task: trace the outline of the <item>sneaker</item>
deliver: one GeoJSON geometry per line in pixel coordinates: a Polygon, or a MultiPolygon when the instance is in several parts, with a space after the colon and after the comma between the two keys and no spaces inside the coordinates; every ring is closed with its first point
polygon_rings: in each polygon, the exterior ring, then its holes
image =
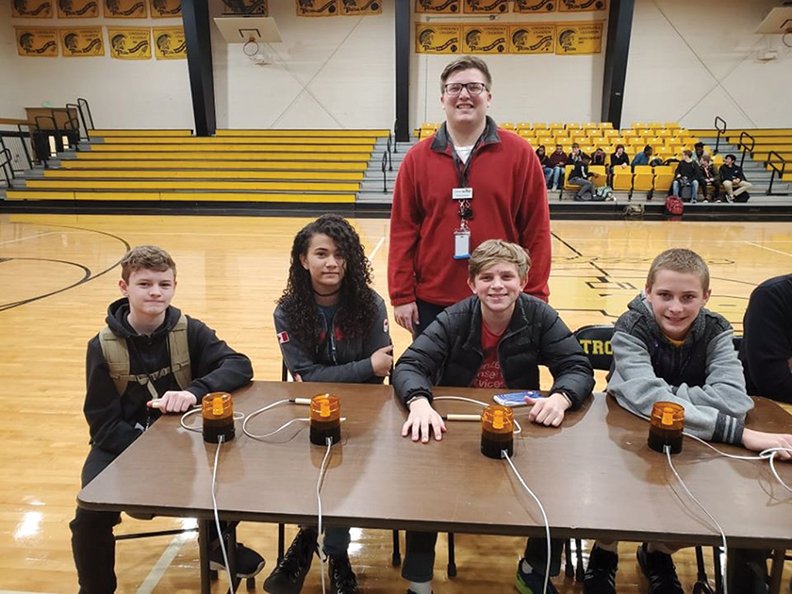
{"type": "Polygon", "coordinates": [[[328,556],[328,569],[330,577],[330,592],[333,594],[356,594],[359,592],[356,577],[352,569],[348,556],[345,554],[342,556],[328,556]]]}
{"type": "MultiPolygon", "coordinates": [[[[238,578],[251,578],[257,575],[265,566],[265,559],[255,551],[245,546],[241,543],[237,543],[236,550],[236,574],[238,578]]],[[[219,571],[225,571],[225,565],[221,548],[218,543],[210,552],[210,570],[219,571]]]]}
{"type": "Polygon", "coordinates": [[[589,558],[589,562],[584,576],[583,585],[583,594],[616,594],[615,579],[618,566],[618,555],[595,546],[592,550],[589,558]]]}
{"type": "Polygon", "coordinates": [[[520,559],[518,566],[514,584],[517,591],[522,594],[558,594],[557,590],[553,585],[551,581],[548,582],[547,592],[543,593],[544,581],[544,575],[538,574],[535,570],[530,573],[525,573],[522,568],[524,559],[520,559]]]}
{"type": "Polygon", "coordinates": [[[725,194],[726,201],[730,203],[733,202],[734,198],[732,194],[725,194]]]}
{"type": "Polygon", "coordinates": [[[647,553],[647,544],[643,543],[637,550],[637,559],[641,570],[649,582],[649,594],[684,594],[676,572],[674,564],[670,555],[661,552],[647,553]]]}
{"type": "Polygon", "coordinates": [[[300,529],[300,530],[278,565],[264,582],[264,590],[272,594],[299,594],[306,576],[310,568],[314,554],[318,552],[317,545],[317,532],[310,528],[300,529]]]}

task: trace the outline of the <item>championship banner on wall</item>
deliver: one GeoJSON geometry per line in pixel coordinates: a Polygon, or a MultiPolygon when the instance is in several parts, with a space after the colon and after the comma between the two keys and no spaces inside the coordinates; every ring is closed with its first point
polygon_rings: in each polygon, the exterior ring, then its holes
{"type": "Polygon", "coordinates": [[[21,56],[34,57],[56,57],[58,54],[58,40],[57,29],[53,28],[25,27],[15,27],[18,54],[21,56]]]}
{"type": "Polygon", "coordinates": [[[578,23],[556,24],[556,40],[555,53],[558,55],[576,55],[595,54],[601,52],[602,32],[603,22],[588,22],[586,23],[578,23]]]}
{"type": "Polygon", "coordinates": [[[555,28],[552,24],[544,25],[538,24],[536,25],[526,25],[512,26],[509,32],[510,44],[509,49],[509,53],[514,54],[531,54],[554,53],[555,28]]]}
{"type": "Polygon", "coordinates": [[[319,17],[336,16],[338,13],[338,0],[295,0],[297,13],[297,16],[319,17]]]}
{"type": "Polygon", "coordinates": [[[415,13],[448,14],[459,14],[460,10],[460,0],[415,0],[415,13]]]}
{"type": "Polygon", "coordinates": [[[58,18],[95,18],[99,17],[99,7],[98,0],[57,0],[57,14],[58,18]]]}
{"type": "Polygon", "coordinates": [[[182,26],[174,27],[157,27],[153,28],[153,33],[155,53],[155,57],[159,60],[186,59],[187,55],[185,36],[184,31],[182,26]]]}
{"type": "Polygon", "coordinates": [[[103,12],[105,17],[110,18],[146,18],[147,14],[146,5],[144,0],[103,0],[103,12]]]}
{"type": "Polygon", "coordinates": [[[101,27],[86,27],[82,28],[72,27],[60,28],[60,34],[62,53],[63,57],[87,57],[104,56],[105,53],[104,48],[102,31],[101,27]]]}
{"type": "Polygon", "coordinates": [[[558,0],[559,4],[559,10],[562,12],[574,12],[597,11],[607,10],[607,0],[558,0]]]}
{"type": "Polygon", "coordinates": [[[180,17],[182,13],[182,0],[149,0],[149,10],[152,18],[167,18],[180,17]]]}
{"type": "Polygon", "coordinates": [[[13,0],[11,3],[12,17],[37,18],[51,18],[53,15],[51,0],[13,0]]]}
{"type": "Polygon", "coordinates": [[[151,32],[149,28],[135,28],[131,27],[119,28],[114,28],[108,27],[107,29],[110,46],[110,56],[115,59],[132,60],[146,60],[151,58],[151,41],[150,43],[151,32]]]}
{"type": "Polygon", "coordinates": [[[503,25],[477,24],[479,25],[465,25],[462,29],[462,49],[463,53],[474,54],[505,54],[508,48],[509,26],[503,25]]]}
{"type": "Polygon", "coordinates": [[[555,11],[559,0],[514,0],[513,9],[514,13],[547,13],[555,11]]]}
{"type": "Polygon", "coordinates": [[[433,54],[455,54],[459,53],[460,43],[460,25],[450,25],[417,23],[416,26],[416,53],[433,54]]]}
{"type": "Polygon", "coordinates": [[[463,5],[463,13],[484,14],[503,14],[508,12],[508,5],[510,0],[464,0],[463,5]]]}
{"type": "Polygon", "coordinates": [[[223,2],[224,6],[223,15],[245,15],[268,16],[268,0],[235,0],[232,2],[223,2]]]}
{"type": "Polygon", "coordinates": [[[351,16],[361,16],[378,14],[382,14],[382,0],[341,0],[341,14],[351,16]]]}

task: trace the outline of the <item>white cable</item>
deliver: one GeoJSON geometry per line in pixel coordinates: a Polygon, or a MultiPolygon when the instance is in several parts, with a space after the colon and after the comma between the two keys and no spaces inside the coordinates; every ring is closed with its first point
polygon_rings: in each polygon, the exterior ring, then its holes
{"type": "Polygon", "coordinates": [[[542,592],[546,594],[548,591],[551,560],[551,542],[549,522],[544,508],[541,502],[534,492],[529,488],[521,475],[511,460],[506,450],[502,450],[501,455],[508,463],[523,487],[536,502],[541,512],[543,519],[546,533],[547,553],[547,557],[544,578],[544,583],[542,592]]]}
{"type": "Polygon", "coordinates": [[[785,489],[792,494],[792,488],[783,481],[777,471],[774,465],[774,459],[779,451],[786,451],[792,453],[792,449],[788,448],[769,448],[760,453],[760,456],[764,456],[765,454],[769,453],[768,460],[770,468],[774,476],[784,489],[785,489]]]}
{"type": "Polygon", "coordinates": [[[723,561],[721,565],[721,574],[723,586],[723,594],[728,594],[728,584],[726,575],[728,559],[728,551],[725,533],[721,526],[713,516],[700,502],[687,487],[683,480],[674,467],[671,457],[671,447],[666,444],[663,448],[670,468],[679,483],[685,492],[689,497],[706,515],[712,522],[720,533],[722,539],[723,555],[723,561]]]}
{"type": "Polygon", "coordinates": [[[294,423],[300,421],[306,422],[310,421],[310,418],[295,418],[288,421],[276,429],[272,431],[265,434],[258,435],[248,432],[243,422],[243,430],[244,434],[253,439],[259,440],[263,440],[276,434],[289,426],[294,423]]]}
{"type": "Polygon", "coordinates": [[[212,483],[211,488],[213,511],[217,532],[223,559],[229,582],[229,590],[233,590],[234,581],[230,570],[224,538],[219,516],[218,506],[216,496],[216,478],[221,446],[224,441],[224,436],[220,435],[218,439],[212,474],[212,483]]]}
{"type": "Polygon", "coordinates": [[[245,418],[242,425],[242,430],[244,434],[253,439],[262,439],[273,435],[290,425],[293,422],[299,420],[308,420],[306,419],[293,419],[280,427],[276,430],[263,435],[258,435],[251,433],[247,430],[247,426],[250,421],[257,416],[271,409],[283,404],[287,404],[292,401],[288,399],[282,399],[250,413],[245,418]]]}
{"type": "MultiPolygon", "coordinates": [[[[327,559],[323,549],[323,544],[324,540],[323,535],[321,494],[320,494],[326,470],[326,465],[330,455],[333,442],[332,437],[326,437],[327,448],[320,467],[319,475],[316,486],[316,493],[318,513],[318,526],[317,530],[318,550],[320,561],[323,567],[327,559]]],[[[322,593],[325,594],[326,591],[324,566],[320,572],[321,580],[322,593]]]]}
{"type": "MultiPolygon", "coordinates": [[[[459,396],[437,396],[433,397],[433,401],[440,400],[454,400],[472,403],[480,405],[484,407],[488,406],[488,403],[481,401],[465,397],[459,396]]],[[[515,428],[514,434],[517,435],[521,434],[522,430],[522,427],[516,419],[512,419],[514,420],[515,428]]]]}
{"type": "Polygon", "coordinates": [[[189,410],[181,416],[180,421],[181,427],[187,430],[195,432],[202,432],[202,428],[194,426],[188,426],[185,422],[187,418],[194,414],[203,410],[200,407],[189,410]]]}

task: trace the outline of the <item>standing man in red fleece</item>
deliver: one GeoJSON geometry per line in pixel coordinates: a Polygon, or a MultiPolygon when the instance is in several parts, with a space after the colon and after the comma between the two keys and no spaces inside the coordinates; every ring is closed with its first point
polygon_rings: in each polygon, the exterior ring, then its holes
{"type": "Polygon", "coordinates": [[[486,62],[476,57],[466,56],[449,63],[441,74],[441,103],[447,119],[435,134],[413,147],[406,155],[397,176],[392,205],[388,275],[389,291],[396,322],[416,335],[422,332],[442,310],[469,295],[466,279],[469,254],[483,241],[494,238],[516,243],[527,249],[533,263],[524,292],[547,301],[551,254],[549,214],[543,170],[531,146],[517,135],[499,128],[487,112],[492,99],[490,74],[486,62]]]}

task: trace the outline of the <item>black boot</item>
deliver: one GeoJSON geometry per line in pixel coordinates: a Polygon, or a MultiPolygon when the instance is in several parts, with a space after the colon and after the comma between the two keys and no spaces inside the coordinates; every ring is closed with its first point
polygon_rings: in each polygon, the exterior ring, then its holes
{"type": "Polygon", "coordinates": [[[299,594],[311,565],[313,556],[317,551],[317,531],[311,528],[302,528],[298,533],[283,558],[264,583],[264,590],[272,594],[299,594]]]}

